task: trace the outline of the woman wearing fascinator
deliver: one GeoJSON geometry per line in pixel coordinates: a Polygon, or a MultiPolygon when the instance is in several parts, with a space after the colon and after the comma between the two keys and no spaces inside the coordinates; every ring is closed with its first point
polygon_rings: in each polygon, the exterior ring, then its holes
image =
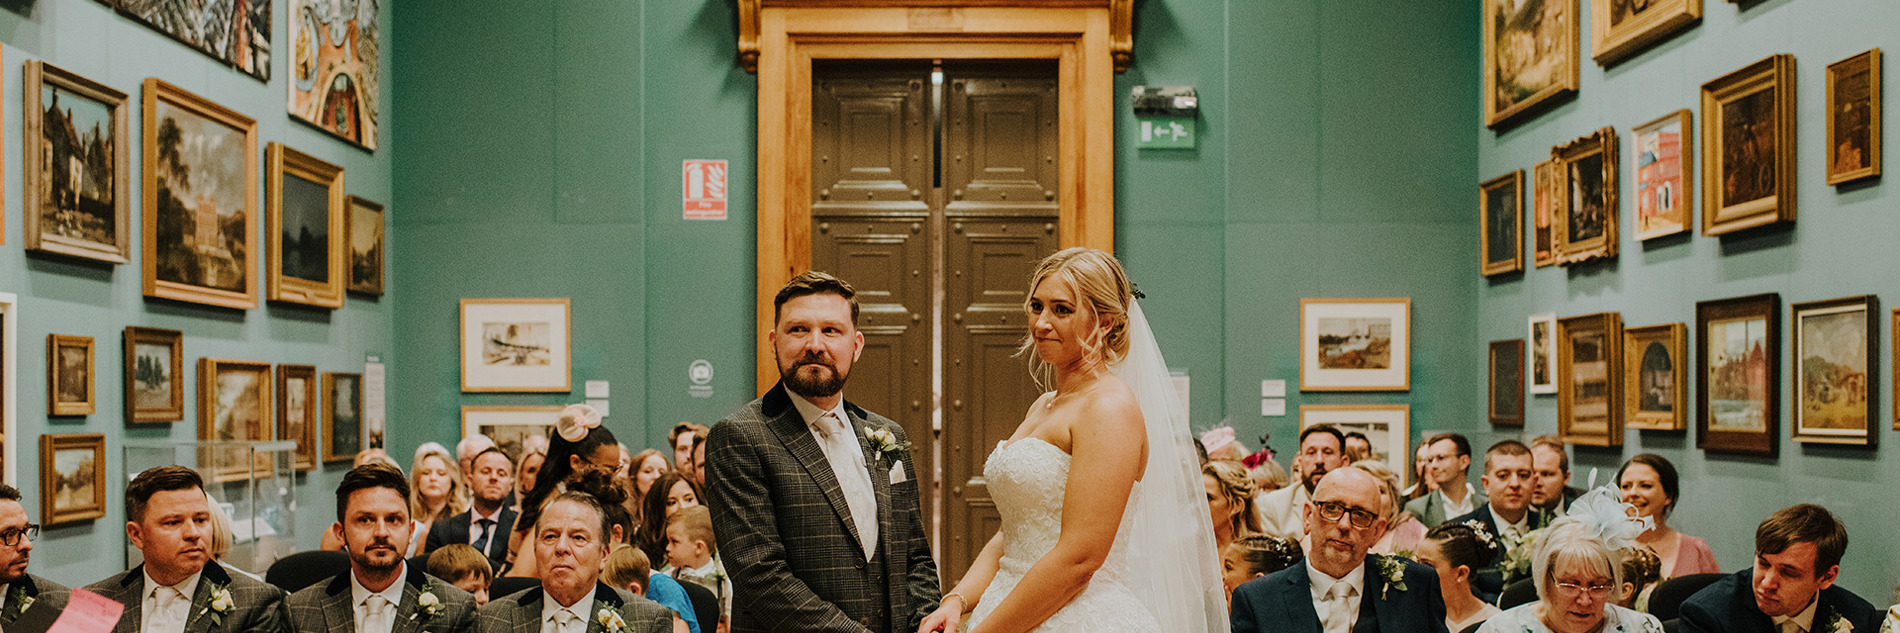
{"type": "Polygon", "coordinates": [[[1552,523],[1533,547],[1532,571],[1539,600],[1494,615],[1479,628],[1477,633],[1662,633],[1662,625],[1655,617],[1616,605],[1625,589],[1622,559],[1634,538],[1651,527],[1648,517],[1630,517],[1632,506],[1619,500],[1614,487],[1606,486],[1585,494],[1574,502],[1567,516],[1552,523]]]}

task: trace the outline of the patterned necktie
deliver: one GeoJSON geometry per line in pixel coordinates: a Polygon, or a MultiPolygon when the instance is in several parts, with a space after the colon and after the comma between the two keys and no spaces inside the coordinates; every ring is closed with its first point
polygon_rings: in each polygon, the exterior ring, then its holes
{"type": "Polygon", "coordinates": [[[486,557],[489,542],[493,532],[493,527],[496,523],[493,519],[483,518],[477,521],[481,534],[471,545],[486,557]]]}
{"type": "Polygon", "coordinates": [[[825,452],[849,509],[867,560],[873,557],[878,534],[875,494],[872,489],[868,472],[861,462],[862,450],[849,426],[833,412],[828,412],[818,421],[825,440],[825,452]]]}

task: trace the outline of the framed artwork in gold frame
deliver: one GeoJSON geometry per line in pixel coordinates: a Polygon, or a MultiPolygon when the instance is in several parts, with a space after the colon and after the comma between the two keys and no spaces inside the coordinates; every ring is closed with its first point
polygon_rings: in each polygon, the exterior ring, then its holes
{"type": "Polygon", "coordinates": [[[1569,264],[1616,257],[1618,253],[1618,161],[1617,134],[1613,128],[1606,127],[1553,149],[1553,158],[1557,160],[1559,172],[1554,179],[1559,194],[1555,196],[1553,220],[1553,253],[1559,263],[1569,264]]]}
{"type": "Polygon", "coordinates": [[[570,300],[565,298],[545,299],[461,299],[461,342],[462,388],[463,392],[571,392],[570,300]]]}
{"type": "Polygon", "coordinates": [[[350,196],[348,200],[348,246],[349,254],[348,291],[378,297],[384,293],[384,266],[386,246],[384,206],[357,196],[350,196]]]}
{"type": "Polygon", "coordinates": [[[1524,339],[1511,339],[1489,342],[1488,419],[1493,426],[1524,427],[1524,339]]]}
{"type": "Polygon", "coordinates": [[[273,141],[267,147],[269,165],[267,232],[269,247],[267,280],[268,300],[330,308],[342,306],[345,285],[346,247],[344,176],[342,168],[273,141]]]}
{"type": "Polygon", "coordinates": [[[1537,163],[1532,170],[1532,207],[1534,234],[1533,239],[1534,265],[1541,268],[1557,263],[1554,255],[1552,230],[1556,199],[1556,177],[1559,171],[1559,161],[1552,159],[1537,163]]]}
{"type": "Polygon", "coordinates": [[[1690,141],[1693,129],[1691,110],[1683,109],[1637,127],[1633,132],[1636,187],[1635,238],[1641,241],[1689,231],[1693,208],[1694,158],[1693,145],[1690,141]]]}
{"type": "Polygon", "coordinates": [[[313,470],[316,465],[316,428],[318,423],[319,395],[318,373],[315,367],[310,365],[278,364],[275,371],[276,380],[277,438],[295,442],[294,468],[299,471],[313,470]]]}
{"type": "Polygon", "coordinates": [[[1579,84],[1578,59],[1579,0],[1547,0],[1538,3],[1482,0],[1483,48],[1483,106],[1487,125],[1494,128],[1540,111],[1542,106],[1577,92],[1579,84]],[[1513,42],[1555,42],[1551,45],[1514,46],[1513,42]]]}
{"type": "Polygon", "coordinates": [[[1874,423],[1877,389],[1871,379],[1877,374],[1878,300],[1873,294],[1820,301],[1792,304],[1793,364],[1793,411],[1792,438],[1801,443],[1876,446],[1880,432],[1874,423]]]}
{"type": "Polygon", "coordinates": [[[89,415],[95,411],[95,378],[93,337],[53,334],[49,334],[47,340],[48,378],[48,414],[55,416],[89,415]]]}
{"type": "MultiPolygon", "coordinates": [[[[274,438],[274,401],[272,397],[272,365],[266,362],[201,358],[198,386],[198,439],[202,441],[268,441],[274,438]]],[[[208,474],[208,478],[217,481],[228,481],[249,476],[242,471],[244,458],[236,457],[222,461],[235,465],[208,474]]],[[[257,468],[269,471],[269,455],[259,454],[257,468]]]]}
{"type": "Polygon", "coordinates": [[[1301,360],[1300,387],[1302,391],[1404,391],[1409,389],[1409,326],[1410,298],[1302,298],[1301,303],[1301,360]]]}
{"type": "Polygon", "coordinates": [[[105,435],[96,433],[42,435],[40,444],[42,524],[46,526],[63,525],[96,519],[106,515],[105,489],[110,483],[105,475],[105,435]]]}
{"type": "Polygon", "coordinates": [[[1827,115],[1827,143],[1826,148],[1827,184],[1835,185],[1881,175],[1881,49],[1874,48],[1829,65],[1826,73],[1827,115]]]}
{"type": "Polygon", "coordinates": [[[25,117],[23,220],[26,250],[118,264],[129,261],[131,241],[129,167],[129,107],[127,94],[37,59],[25,64],[25,117]]]}
{"type": "Polygon", "coordinates": [[[1703,202],[1702,233],[1716,235],[1796,220],[1796,97],[1794,87],[1794,56],[1778,53],[1702,85],[1701,93],[1702,139],[1704,161],[1702,194],[1703,202]]]}
{"type": "Polygon", "coordinates": [[[1779,294],[1771,293],[1696,303],[1697,322],[1697,447],[1706,451],[1772,457],[1778,455],[1780,365],[1779,294]]]}
{"type": "Polygon", "coordinates": [[[126,423],[132,425],[175,422],[183,419],[185,374],[183,366],[182,332],[174,330],[128,326],[123,333],[124,355],[124,392],[126,423]]]}
{"type": "Polygon", "coordinates": [[[144,296],[244,310],[256,307],[256,220],[257,178],[256,123],[251,118],[158,79],[146,79],[143,94],[143,204],[142,279],[144,296]]]}
{"type": "Polygon", "coordinates": [[[1490,276],[1523,270],[1523,190],[1524,172],[1520,169],[1482,183],[1480,187],[1481,247],[1481,275],[1490,276]]]}
{"type": "Polygon", "coordinates": [[[1622,442],[1622,401],[1620,397],[1623,332],[1619,313],[1611,312],[1563,318],[1558,321],[1558,403],[1559,433],[1566,443],[1599,446],[1620,446],[1622,442]]]}
{"type": "MultiPolygon", "coordinates": [[[[1891,313],[1890,322],[1892,343],[1890,361],[1896,363],[1893,372],[1893,386],[1900,389],[1900,308],[1894,308],[1891,313]]],[[[1892,424],[1893,430],[1900,431],[1900,406],[1895,406],[1895,418],[1892,424]]],[[[1892,393],[1900,394],[1900,390],[1892,393]]]]}
{"type": "Polygon", "coordinates": [[[1687,393],[1686,325],[1681,322],[1625,329],[1623,343],[1624,361],[1621,377],[1623,384],[1623,401],[1627,428],[1646,430],[1678,431],[1686,429],[1687,393]]]}
{"type": "Polygon", "coordinates": [[[322,378],[322,396],[324,440],[323,461],[327,463],[352,461],[365,444],[363,436],[363,401],[362,392],[363,378],[361,373],[323,373],[322,378]]]}
{"type": "Polygon", "coordinates": [[[1593,58],[1598,64],[1606,67],[1628,58],[1690,27],[1701,19],[1704,0],[1592,0],[1592,44],[1593,58]]]}

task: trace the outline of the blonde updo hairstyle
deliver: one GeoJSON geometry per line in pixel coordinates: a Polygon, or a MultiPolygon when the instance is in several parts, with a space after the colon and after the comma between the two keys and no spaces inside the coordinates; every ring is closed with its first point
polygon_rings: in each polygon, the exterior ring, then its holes
{"type": "MultiPolygon", "coordinates": [[[[1085,350],[1085,362],[1091,365],[1113,365],[1120,362],[1128,353],[1127,313],[1132,301],[1132,287],[1119,261],[1112,255],[1100,250],[1082,247],[1072,247],[1053,254],[1042,260],[1034,271],[1024,305],[1027,314],[1036,288],[1046,279],[1055,278],[1067,284],[1075,296],[1079,309],[1087,310],[1097,323],[1113,322],[1106,332],[1098,328],[1091,328],[1089,337],[1081,342],[1085,350]]],[[[1028,332],[1017,354],[1029,354],[1034,377],[1045,386],[1053,384],[1054,369],[1034,353],[1034,332],[1028,332]]]]}

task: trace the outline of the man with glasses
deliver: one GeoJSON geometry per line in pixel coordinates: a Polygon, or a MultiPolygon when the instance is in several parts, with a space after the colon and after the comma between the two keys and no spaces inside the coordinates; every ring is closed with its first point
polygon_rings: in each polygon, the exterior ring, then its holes
{"type": "Polygon", "coordinates": [[[12,486],[0,484],[0,582],[4,582],[4,589],[0,589],[0,627],[11,626],[26,608],[37,601],[41,601],[57,610],[64,609],[71,592],[67,587],[51,582],[27,572],[31,551],[40,526],[28,523],[20,492],[12,486]]]}
{"type": "Polygon", "coordinates": [[[1303,513],[1311,546],[1304,563],[1243,584],[1233,591],[1231,617],[1232,633],[1447,633],[1444,606],[1434,568],[1400,557],[1367,554],[1384,534],[1388,525],[1379,513],[1385,506],[1382,481],[1362,470],[1343,466],[1321,479],[1303,513]]]}
{"type": "Polygon", "coordinates": [[[1305,529],[1302,523],[1306,507],[1316,486],[1326,474],[1347,465],[1344,434],[1332,425],[1316,424],[1301,431],[1299,452],[1295,458],[1296,472],[1300,477],[1299,485],[1292,485],[1269,493],[1259,498],[1257,508],[1262,521],[1262,530],[1265,534],[1289,540],[1299,540],[1305,529]]]}
{"type": "Polygon", "coordinates": [[[1427,473],[1434,481],[1436,490],[1405,504],[1405,509],[1413,514],[1428,529],[1438,526],[1451,518],[1472,512],[1487,502],[1485,495],[1472,490],[1468,483],[1468,469],[1471,463],[1470,443],[1464,436],[1454,433],[1442,433],[1426,440],[1428,460],[1427,473]]]}
{"type": "Polygon", "coordinates": [[[1844,527],[1828,510],[1813,504],[1800,504],[1776,512],[1757,527],[1753,567],[1721,579],[1684,601],[1678,625],[1682,633],[1823,633],[1857,631],[1864,633],[1878,629],[1880,612],[1863,599],[1835,584],[1849,539],[1844,527]]]}

